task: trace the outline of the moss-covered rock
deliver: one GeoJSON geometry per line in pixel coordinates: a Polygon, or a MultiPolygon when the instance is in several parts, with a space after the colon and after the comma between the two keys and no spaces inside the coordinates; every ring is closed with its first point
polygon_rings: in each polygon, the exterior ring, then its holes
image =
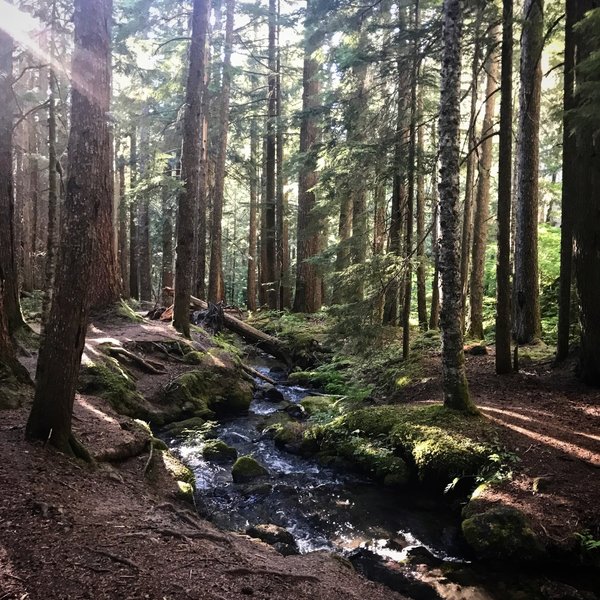
{"type": "Polygon", "coordinates": [[[162,460],[166,470],[175,480],[185,482],[194,486],[195,480],[193,472],[169,451],[164,451],[162,454],[162,460]]]}
{"type": "Polygon", "coordinates": [[[324,456],[338,457],[352,464],[358,469],[391,485],[398,485],[407,482],[411,468],[421,481],[442,489],[456,477],[475,476],[486,465],[492,452],[493,427],[482,418],[464,415],[439,405],[416,406],[390,405],[352,411],[331,421],[325,425],[316,426],[304,435],[312,437],[324,456]]]}
{"type": "Polygon", "coordinates": [[[237,459],[232,468],[232,476],[235,483],[245,483],[268,475],[267,469],[252,457],[245,455],[247,456],[242,456],[237,459]]]}
{"type": "Polygon", "coordinates": [[[185,354],[183,358],[185,363],[190,364],[201,364],[203,360],[203,353],[196,351],[192,351],[185,354]]]}
{"type": "Polygon", "coordinates": [[[288,421],[274,425],[273,428],[274,433],[273,438],[276,446],[291,453],[306,456],[313,454],[318,451],[318,446],[311,436],[306,436],[307,428],[305,424],[294,421],[288,421]]]}
{"type": "Polygon", "coordinates": [[[135,381],[131,374],[114,359],[106,358],[99,362],[83,365],[80,371],[78,389],[83,393],[97,395],[107,400],[115,411],[120,414],[151,421],[151,412],[145,404],[142,396],[136,390],[135,381]]]}
{"type": "Polygon", "coordinates": [[[525,517],[521,512],[511,507],[500,506],[490,508],[484,512],[475,514],[465,519],[462,523],[462,531],[465,539],[479,558],[508,560],[531,561],[539,559],[544,552],[544,548],[525,517]]]}
{"type": "Polygon", "coordinates": [[[252,399],[252,385],[245,377],[241,369],[230,357],[222,351],[215,355],[209,353],[201,355],[202,361],[197,368],[178,377],[165,388],[163,396],[163,404],[179,407],[183,413],[191,414],[205,418],[211,418],[216,415],[221,416],[244,413],[248,410],[252,399]]]}
{"type": "Polygon", "coordinates": [[[236,460],[238,455],[237,450],[218,439],[216,439],[207,441],[203,448],[203,457],[208,460],[215,462],[232,462],[236,460]]]}
{"type": "Polygon", "coordinates": [[[202,417],[194,417],[169,424],[165,427],[165,431],[170,435],[177,437],[190,433],[194,434],[199,432],[204,426],[206,422],[202,417]]]}
{"type": "Polygon", "coordinates": [[[310,396],[303,398],[300,402],[305,411],[309,416],[313,416],[321,414],[333,414],[335,411],[336,398],[329,396],[310,396]]]}

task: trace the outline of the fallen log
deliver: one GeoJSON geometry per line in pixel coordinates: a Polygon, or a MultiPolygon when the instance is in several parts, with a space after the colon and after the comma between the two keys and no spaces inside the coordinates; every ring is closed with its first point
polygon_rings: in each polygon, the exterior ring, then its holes
{"type": "MultiPolygon", "coordinates": [[[[282,360],[289,367],[293,365],[289,349],[280,340],[261,331],[255,328],[226,312],[224,312],[224,321],[225,327],[231,331],[241,336],[244,340],[276,358],[282,360]]],[[[208,303],[196,297],[190,296],[190,306],[195,309],[208,310],[208,303]]],[[[164,288],[169,292],[172,288],[164,288]]]]}
{"type": "MultiPolygon", "coordinates": [[[[231,331],[239,335],[248,342],[254,345],[265,352],[283,361],[288,367],[293,365],[289,351],[281,341],[251,326],[228,313],[224,312],[224,325],[231,331]]],[[[192,307],[204,310],[208,310],[208,304],[201,299],[191,296],[190,300],[192,307]]]]}

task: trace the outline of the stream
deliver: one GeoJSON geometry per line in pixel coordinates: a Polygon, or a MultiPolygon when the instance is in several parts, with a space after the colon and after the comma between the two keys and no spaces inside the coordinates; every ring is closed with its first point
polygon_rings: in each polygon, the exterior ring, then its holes
{"type": "MultiPolygon", "coordinates": [[[[293,535],[301,553],[326,550],[343,554],[359,572],[415,600],[495,600],[544,597],[521,590],[540,590],[538,578],[532,585],[532,574],[490,573],[490,569],[471,565],[467,549],[461,540],[457,515],[445,505],[423,493],[408,493],[385,488],[356,475],[325,468],[312,460],[293,455],[276,447],[272,439],[261,435],[266,418],[281,409],[279,404],[262,398],[259,390],[266,384],[257,378],[257,392],[247,415],[220,422],[214,432],[216,436],[237,450],[239,456],[250,454],[269,470],[269,476],[251,483],[234,484],[231,474],[231,463],[216,463],[205,460],[202,455],[202,437],[164,438],[196,476],[196,506],[200,514],[223,529],[243,532],[251,525],[274,524],[285,528],[293,535]]],[[[257,354],[248,362],[258,371],[280,382],[284,374],[281,365],[269,357],[257,354]]],[[[288,402],[295,404],[315,391],[300,387],[278,384],[277,388],[288,402]]],[[[595,596],[558,595],[554,598],[596,598],[595,596]]]]}

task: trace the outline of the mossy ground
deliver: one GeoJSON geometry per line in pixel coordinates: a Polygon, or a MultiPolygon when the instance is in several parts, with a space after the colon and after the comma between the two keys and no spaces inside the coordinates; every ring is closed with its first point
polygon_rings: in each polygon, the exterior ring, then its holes
{"type": "Polygon", "coordinates": [[[324,425],[317,425],[304,435],[314,438],[322,453],[327,456],[340,457],[379,480],[385,480],[388,475],[393,475],[404,482],[412,472],[422,483],[443,489],[456,478],[477,476],[487,464],[493,451],[494,430],[483,418],[467,416],[439,405],[387,405],[356,410],[336,418],[324,425]]]}

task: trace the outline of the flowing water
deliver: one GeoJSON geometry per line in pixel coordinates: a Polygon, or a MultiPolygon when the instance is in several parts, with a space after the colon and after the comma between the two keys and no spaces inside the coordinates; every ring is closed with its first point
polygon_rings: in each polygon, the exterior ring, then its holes
{"type": "MultiPolygon", "coordinates": [[[[344,474],[323,467],[315,461],[290,454],[276,447],[273,441],[262,433],[266,419],[280,409],[279,404],[263,399],[257,393],[247,415],[219,423],[215,431],[217,437],[237,449],[239,455],[250,454],[268,469],[269,476],[252,483],[234,484],[231,474],[231,463],[221,464],[205,460],[202,455],[202,437],[166,438],[170,445],[194,472],[196,479],[196,504],[201,515],[225,529],[243,532],[251,525],[270,523],[284,527],[294,536],[302,553],[320,550],[342,552],[368,577],[382,582],[414,599],[482,600],[517,597],[497,582],[507,574],[495,575],[491,584],[489,570],[482,574],[471,568],[466,550],[459,535],[457,515],[422,493],[412,494],[384,488],[352,474],[344,474]]],[[[268,357],[255,357],[252,364],[258,370],[276,379],[279,365],[268,357]]],[[[278,385],[286,401],[296,404],[311,391],[301,387],[278,385]]]]}

